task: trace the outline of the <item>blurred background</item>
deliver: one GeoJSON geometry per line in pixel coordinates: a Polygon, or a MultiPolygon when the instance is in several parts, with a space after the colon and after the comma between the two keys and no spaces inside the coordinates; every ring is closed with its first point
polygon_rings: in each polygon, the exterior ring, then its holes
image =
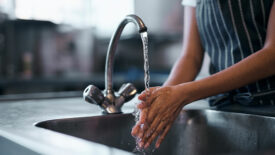
{"type": "MultiPolygon", "coordinates": [[[[183,22],[183,8],[181,4],[181,0],[167,1],[169,0],[117,0],[115,1],[107,0],[0,0],[0,96],[4,99],[18,97],[21,93],[21,97],[27,97],[27,93],[33,97],[40,96],[37,94],[53,92],[56,94],[61,91],[63,95],[81,95],[82,90],[89,84],[93,84],[104,90],[104,70],[106,53],[109,41],[119,22],[128,14],[135,14],[141,17],[148,28],[149,36],[149,58],[151,78],[151,86],[157,85],[161,85],[167,77],[173,64],[180,53],[181,49],[183,22]]],[[[133,82],[140,91],[144,89],[144,79],[142,45],[140,37],[133,25],[127,25],[119,43],[115,58],[114,75],[114,86],[117,90],[122,83],[133,82]]]]}

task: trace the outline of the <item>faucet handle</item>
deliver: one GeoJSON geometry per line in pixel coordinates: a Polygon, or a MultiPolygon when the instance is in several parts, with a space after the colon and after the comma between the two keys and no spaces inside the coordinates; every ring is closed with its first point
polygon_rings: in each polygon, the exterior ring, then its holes
{"type": "Polygon", "coordinates": [[[120,97],[121,95],[124,99],[124,102],[126,102],[130,100],[136,95],[137,91],[136,87],[132,84],[130,83],[126,83],[128,84],[123,84],[119,90],[118,93],[120,97]]]}
{"type": "Polygon", "coordinates": [[[84,100],[92,104],[94,104],[101,105],[104,100],[104,96],[100,89],[99,90],[96,86],[92,85],[88,85],[90,86],[86,87],[83,93],[83,96],[84,100]]]}
{"type": "Polygon", "coordinates": [[[114,113],[121,113],[120,108],[118,108],[114,105],[109,103],[110,101],[106,98],[104,96],[101,90],[97,88],[97,87],[93,85],[90,85],[84,90],[83,95],[84,100],[92,104],[95,104],[100,106],[104,111],[103,113],[105,114],[114,113]]]}

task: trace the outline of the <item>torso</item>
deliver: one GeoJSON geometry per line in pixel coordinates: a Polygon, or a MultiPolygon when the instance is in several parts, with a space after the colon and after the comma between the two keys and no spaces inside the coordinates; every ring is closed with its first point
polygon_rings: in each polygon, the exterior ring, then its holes
{"type": "MultiPolygon", "coordinates": [[[[231,66],[259,50],[263,47],[266,35],[267,24],[272,4],[274,0],[197,0],[196,13],[199,32],[204,49],[209,55],[211,59],[211,73],[219,72],[231,66]]],[[[249,92],[254,93],[275,89],[275,76],[255,82],[255,83],[246,86],[234,91],[237,93],[249,92]]],[[[261,102],[269,102],[273,104],[275,100],[270,99],[267,101],[262,99],[261,102]]]]}

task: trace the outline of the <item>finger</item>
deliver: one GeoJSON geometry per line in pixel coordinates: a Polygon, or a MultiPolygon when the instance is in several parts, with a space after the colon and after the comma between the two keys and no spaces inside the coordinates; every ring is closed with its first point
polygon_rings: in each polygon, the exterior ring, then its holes
{"type": "Polygon", "coordinates": [[[140,121],[139,119],[140,127],[139,132],[137,136],[138,138],[142,138],[144,134],[144,132],[148,129],[148,125],[147,120],[148,109],[147,108],[143,110],[142,109],[140,116],[140,121]]]}
{"type": "Polygon", "coordinates": [[[161,133],[156,142],[155,147],[158,148],[159,148],[160,145],[170,129],[173,124],[174,120],[177,118],[179,113],[180,113],[181,109],[182,108],[178,109],[174,112],[176,114],[173,116],[167,121],[170,123],[167,123],[161,132],[161,133]]]}
{"type": "Polygon", "coordinates": [[[140,111],[139,119],[139,123],[145,123],[145,122],[147,118],[148,112],[148,108],[146,108],[140,111]]]}
{"type": "Polygon", "coordinates": [[[147,125],[146,121],[147,117],[148,109],[146,109],[148,108],[144,109],[140,112],[139,119],[138,123],[135,126],[132,131],[132,134],[133,136],[141,138],[143,136],[144,130],[146,130],[148,125],[147,125]]]}
{"type": "MultiPolygon", "coordinates": [[[[159,101],[161,104],[161,99],[159,98],[155,98],[154,101],[153,99],[151,104],[155,104],[152,106],[151,105],[149,109],[148,107],[147,118],[147,120],[146,120],[148,124],[151,124],[154,120],[154,119],[159,117],[156,117],[160,114],[161,106],[159,105],[159,101]]],[[[161,115],[163,115],[162,113],[161,115]]]]}
{"type": "Polygon", "coordinates": [[[143,109],[149,106],[150,105],[146,102],[141,102],[137,104],[137,108],[139,109],[143,109]]]}
{"type": "Polygon", "coordinates": [[[156,88],[154,89],[150,92],[150,94],[148,98],[147,96],[146,103],[151,103],[149,104],[153,103],[156,98],[162,94],[162,92],[157,90],[159,90],[159,88],[156,88]]]}
{"type": "MultiPolygon", "coordinates": [[[[142,104],[146,104],[146,107],[143,107],[145,108],[141,107],[144,108],[139,110],[141,110],[139,120],[139,122],[144,123],[146,122],[147,124],[151,124],[152,121],[153,123],[153,120],[157,114],[155,111],[159,111],[154,109],[156,108],[153,109],[148,107],[150,106],[146,103],[139,103],[142,104]],[[150,115],[149,117],[149,113],[150,111],[150,115]]],[[[142,106],[143,106],[144,105],[139,105],[142,106]]]]}
{"type": "Polygon", "coordinates": [[[141,125],[137,124],[132,128],[131,135],[135,137],[136,137],[138,133],[140,126],[141,125]]]}
{"type": "Polygon", "coordinates": [[[146,99],[147,94],[146,91],[143,91],[138,97],[139,100],[143,101],[147,100],[146,99]]]}
{"type": "Polygon", "coordinates": [[[134,127],[133,127],[131,132],[132,136],[137,137],[139,135],[140,129],[143,123],[145,122],[146,118],[144,115],[146,115],[142,112],[141,111],[139,118],[139,120],[134,127]]]}
{"type": "Polygon", "coordinates": [[[152,96],[152,97],[148,95],[147,99],[137,104],[137,108],[139,109],[143,109],[147,107],[151,107],[150,106],[154,101],[155,100],[157,96],[155,94],[156,97],[152,96]]]}
{"type": "Polygon", "coordinates": [[[148,138],[152,137],[151,136],[155,131],[160,123],[160,118],[155,118],[154,120],[148,129],[146,130],[145,131],[142,138],[142,141],[145,145],[146,143],[144,142],[147,142],[148,138]]]}
{"type": "MultiPolygon", "coordinates": [[[[163,108],[159,107],[162,105],[156,107],[152,106],[152,108],[149,108],[147,116],[146,121],[149,125],[148,129],[147,129],[142,138],[143,143],[144,142],[147,141],[148,138],[154,133],[158,126],[161,122],[161,120],[166,120],[166,122],[171,121],[169,120],[174,120],[175,117],[177,117],[178,113],[179,110],[173,111],[175,110],[166,109],[166,111],[162,112],[164,110],[160,110],[163,108]],[[173,116],[169,116],[170,114],[174,115],[173,116]],[[167,116],[168,116],[170,117],[168,119],[167,116]]],[[[162,102],[159,100],[163,100],[160,98],[156,98],[156,101],[155,99],[154,104],[160,102],[160,103],[162,102]]]]}
{"type": "Polygon", "coordinates": [[[141,123],[138,121],[132,129],[131,133],[133,137],[137,137],[137,135],[138,135],[140,131],[141,123]]]}
{"type": "Polygon", "coordinates": [[[166,127],[165,128],[161,135],[157,140],[156,144],[155,145],[156,148],[159,148],[160,145],[164,139],[171,127],[173,123],[170,124],[166,127]]]}
{"type": "Polygon", "coordinates": [[[150,96],[152,92],[153,92],[160,87],[151,87],[151,88],[144,90],[138,97],[139,100],[145,101],[146,100],[148,96],[150,96]]]}
{"type": "Polygon", "coordinates": [[[144,147],[145,149],[148,148],[154,139],[161,134],[165,127],[166,123],[165,121],[161,121],[161,122],[158,126],[156,130],[154,132],[148,139],[148,140],[144,142],[145,146],[144,147]]]}

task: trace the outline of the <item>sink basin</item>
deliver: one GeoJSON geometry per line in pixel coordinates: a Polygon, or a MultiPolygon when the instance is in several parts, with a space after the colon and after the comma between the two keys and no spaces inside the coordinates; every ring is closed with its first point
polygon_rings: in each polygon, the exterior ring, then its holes
{"type": "MultiPolygon", "coordinates": [[[[269,150],[275,147],[275,118],[271,117],[247,114],[235,113],[210,110],[183,110],[175,122],[159,149],[156,150],[150,154],[164,155],[171,154],[177,155],[180,154],[192,155],[205,154],[220,154],[250,152],[254,152],[265,150],[269,150]]],[[[135,123],[133,114],[116,114],[114,115],[108,115],[88,117],[75,118],[51,120],[38,123],[36,126],[77,137],[109,146],[132,152],[135,148],[135,140],[130,133],[132,128],[135,123]]]]}
{"type": "Polygon", "coordinates": [[[27,148],[12,141],[2,136],[0,136],[0,154],[13,155],[18,154],[20,151],[20,155],[39,155],[39,154],[27,148]]]}

